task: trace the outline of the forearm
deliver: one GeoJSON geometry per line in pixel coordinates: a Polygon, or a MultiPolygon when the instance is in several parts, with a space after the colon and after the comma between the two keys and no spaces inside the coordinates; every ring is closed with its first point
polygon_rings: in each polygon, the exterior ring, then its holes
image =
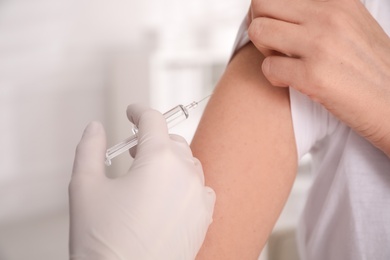
{"type": "Polygon", "coordinates": [[[192,149],[194,154],[202,163],[205,172],[206,184],[215,190],[217,198],[213,219],[215,220],[210,227],[203,246],[198,255],[198,259],[256,259],[264,245],[282,209],[291,189],[295,176],[297,164],[297,159],[295,143],[293,132],[288,89],[276,88],[271,86],[262,74],[261,69],[262,56],[250,43],[239,51],[229,65],[225,73],[221,79],[206,109],[192,143],[192,149]]]}

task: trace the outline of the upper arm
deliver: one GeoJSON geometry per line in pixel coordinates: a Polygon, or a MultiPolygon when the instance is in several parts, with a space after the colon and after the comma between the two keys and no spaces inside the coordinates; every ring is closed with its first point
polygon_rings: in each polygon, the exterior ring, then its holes
{"type": "Polygon", "coordinates": [[[295,178],[297,163],[297,157],[290,109],[288,88],[277,88],[270,85],[263,75],[261,69],[261,64],[263,57],[252,44],[248,44],[239,51],[230,63],[215,90],[204,113],[191,145],[194,154],[202,163],[205,174],[206,185],[211,187],[215,190],[217,198],[213,217],[214,221],[210,226],[204,243],[196,259],[257,259],[286,201],[295,178]]]}

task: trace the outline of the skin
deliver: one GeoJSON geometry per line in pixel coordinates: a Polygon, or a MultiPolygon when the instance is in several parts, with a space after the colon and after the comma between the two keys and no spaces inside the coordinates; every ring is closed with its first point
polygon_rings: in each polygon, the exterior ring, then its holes
{"type": "Polygon", "coordinates": [[[273,88],[273,86],[290,86],[307,95],[315,101],[320,103],[332,113],[388,155],[390,155],[390,63],[390,39],[358,0],[272,0],[252,0],[250,14],[252,18],[249,29],[249,36],[261,55],[249,44],[238,52],[227,68],[212,97],[201,121],[192,143],[193,155],[202,161],[207,185],[215,190],[217,197],[214,214],[214,221],[210,227],[197,259],[257,259],[275,223],[286,200],[294,180],[297,165],[296,148],[292,127],[288,88],[273,88]]]}
{"type": "Polygon", "coordinates": [[[274,88],[262,74],[260,68],[264,57],[252,44],[248,44],[238,52],[228,66],[208,104],[195,135],[191,146],[194,156],[199,159],[202,163],[205,174],[205,184],[215,190],[217,196],[212,223],[209,229],[204,243],[196,259],[257,259],[286,201],[295,178],[297,167],[297,158],[289,100],[289,93],[287,88],[274,88]]]}
{"type": "Polygon", "coordinates": [[[275,86],[291,86],[321,104],[338,118],[390,157],[390,38],[370,14],[359,0],[272,0],[252,0],[250,13],[253,18],[248,31],[251,40],[262,53],[267,56],[262,65],[262,71],[267,79],[275,86]]]}

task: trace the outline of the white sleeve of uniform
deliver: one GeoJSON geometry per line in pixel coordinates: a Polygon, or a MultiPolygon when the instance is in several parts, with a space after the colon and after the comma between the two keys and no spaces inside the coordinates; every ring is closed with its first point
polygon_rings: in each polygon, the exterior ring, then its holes
{"type": "MultiPolygon", "coordinates": [[[[301,159],[303,155],[309,152],[316,142],[323,138],[333,130],[337,124],[337,120],[334,119],[327,110],[323,108],[320,104],[313,102],[311,99],[292,88],[290,88],[290,102],[294,132],[297,147],[298,159],[301,159]]],[[[239,29],[235,42],[231,58],[235,55],[237,51],[250,41],[247,30],[248,20],[247,22],[248,16],[246,16],[239,29]]]]}
{"type": "Polygon", "coordinates": [[[313,101],[305,95],[290,87],[290,103],[292,118],[294,133],[296,141],[298,155],[298,159],[300,159],[312,149],[317,142],[321,140],[334,131],[339,123],[339,121],[332,116],[323,106],[313,101]]]}
{"type": "Polygon", "coordinates": [[[233,51],[230,60],[231,60],[240,48],[241,48],[250,41],[248,34],[247,26],[249,17],[247,16],[245,16],[245,18],[242,22],[239,28],[235,41],[233,48],[233,51]]]}

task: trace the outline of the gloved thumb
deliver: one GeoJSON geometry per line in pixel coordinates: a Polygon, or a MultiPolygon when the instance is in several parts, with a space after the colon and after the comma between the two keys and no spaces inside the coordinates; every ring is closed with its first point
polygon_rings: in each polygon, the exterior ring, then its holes
{"type": "Polygon", "coordinates": [[[137,152],[133,150],[131,152],[132,158],[137,153],[139,154],[143,150],[149,153],[152,151],[161,147],[161,143],[165,143],[170,142],[170,138],[168,132],[167,124],[165,119],[163,115],[159,112],[146,106],[139,104],[130,104],[127,109],[127,113],[128,119],[138,127],[138,141],[137,152]],[[144,149],[140,149],[141,146],[144,149]]]}
{"type": "Polygon", "coordinates": [[[106,149],[106,137],[104,128],[100,122],[91,122],[87,126],[77,147],[74,161],[72,178],[78,175],[91,175],[95,177],[96,173],[101,176],[104,176],[105,168],[104,162],[106,149]]]}

